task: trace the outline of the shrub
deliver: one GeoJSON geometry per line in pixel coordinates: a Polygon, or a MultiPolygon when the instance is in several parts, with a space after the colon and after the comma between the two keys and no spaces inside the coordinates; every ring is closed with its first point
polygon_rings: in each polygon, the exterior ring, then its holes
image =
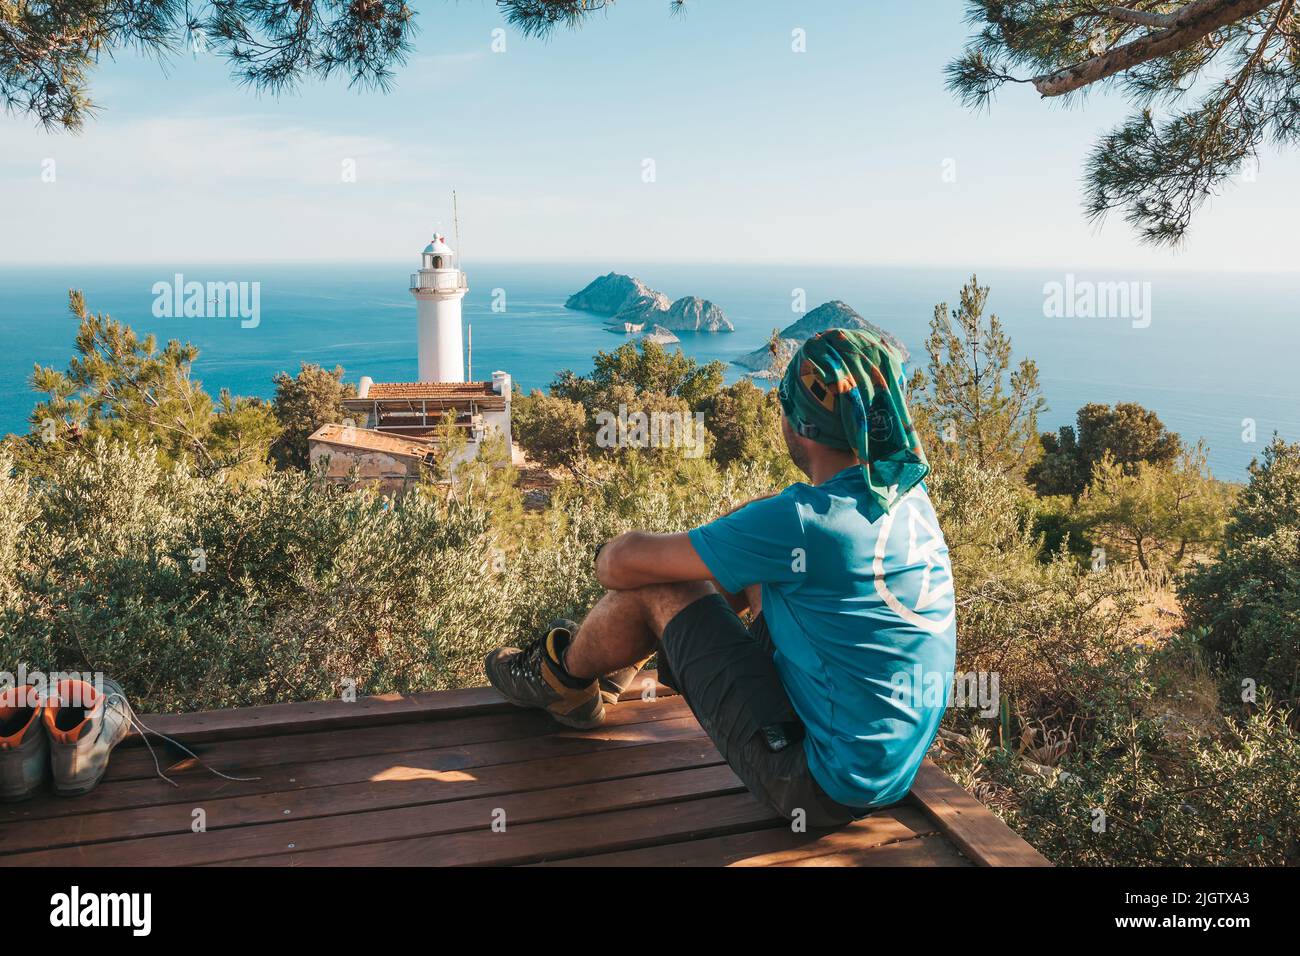
{"type": "Polygon", "coordinates": [[[1019,481],[961,459],[941,466],[928,484],[950,550],[958,602],[958,671],[998,673],[1000,693],[1012,700],[1019,724],[1037,726],[1050,717],[1055,725],[1066,725],[1105,674],[1094,668],[1124,644],[1126,622],[1133,603],[1130,589],[1113,574],[1087,574],[1066,554],[1049,555],[1046,563],[1040,560],[1039,542],[1031,535],[1032,504],[1019,481]]]}
{"type": "Polygon", "coordinates": [[[280,471],[255,484],[234,485],[179,465],[166,468],[149,446],[102,442],[58,460],[50,479],[31,486],[0,461],[0,643],[0,668],[101,671],[122,681],[142,711],[198,709],[334,697],[346,680],[365,693],[465,686],[482,683],[481,658],[492,647],[528,639],[555,615],[581,616],[600,593],[591,565],[596,544],[634,526],[677,531],[705,521],[717,511],[772,489],[764,470],[754,467],[719,471],[708,459],[682,460],[670,471],[635,453],[617,465],[608,483],[567,485],[547,515],[526,519],[487,467],[457,472],[455,491],[426,485],[394,502],[368,492],[347,492],[310,473],[280,471]]]}
{"type": "Polygon", "coordinates": [[[1300,683],[1300,444],[1287,444],[1276,438],[1265,451],[1262,462],[1251,463],[1249,483],[1234,503],[1216,562],[1192,569],[1179,585],[1189,625],[1199,630],[1204,645],[1216,663],[1226,671],[1226,682],[1236,698],[1244,678],[1271,689],[1279,700],[1295,702],[1300,683]]]}
{"type": "Polygon", "coordinates": [[[956,776],[994,805],[1021,834],[1052,861],[1062,865],[1293,865],[1300,861],[1300,738],[1288,724],[1289,715],[1267,703],[1242,721],[1225,721],[1217,734],[1171,735],[1166,714],[1157,712],[1147,669],[1150,659],[1135,651],[1108,662],[1106,679],[1095,683],[1100,692],[1087,706],[1095,718],[1076,749],[1059,763],[1059,772],[1030,772],[1025,763],[1008,752],[988,746],[986,738],[974,739],[954,769],[956,776]]]}
{"type": "MultiPolygon", "coordinates": [[[[445,499],[426,489],[391,503],[374,494],[342,492],[315,475],[284,471],[254,485],[232,486],[181,467],[165,470],[150,447],[100,443],[84,453],[63,458],[53,480],[33,488],[31,520],[6,515],[1,526],[0,579],[23,593],[0,612],[0,649],[6,667],[103,671],[121,680],[143,710],[183,710],[335,696],[344,680],[354,681],[362,693],[460,686],[480,682],[480,656],[488,648],[525,635],[572,598],[590,565],[569,563],[557,552],[524,548],[506,555],[482,489],[445,499]]],[[[12,495],[16,480],[7,476],[0,494],[12,495]]]]}
{"type": "Polygon", "coordinates": [[[1180,460],[1168,467],[1141,461],[1126,468],[1107,454],[1094,468],[1092,480],[1078,504],[1078,519],[1093,539],[1104,545],[1112,560],[1117,558],[1135,561],[1142,569],[1175,568],[1190,556],[1221,539],[1229,497],[1206,469],[1204,447],[1189,448],[1180,460]]]}
{"type": "Polygon", "coordinates": [[[275,394],[272,404],[275,417],[282,430],[271,448],[271,454],[278,466],[306,469],[309,465],[308,437],[320,426],[329,423],[344,423],[349,417],[341,401],[356,396],[356,387],[343,381],[344,369],[338,365],[330,372],[315,364],[301,363],[297,377],[282,371],[274,376],[275,394]]]}
{"type": "Polygon", "coordinates": [[[1026,478],[1040,495],[1079,496],[1091,480],[1095,466],[1108,456],[1127,473],[1131,473],[1139,461],[1166,468],[1172,467],[1182,453],[1182,443],[1178,434],[1169,432],[1155,413],[1135,403],[1117,403],[1114,407],[1091,402],[1079,409],[1076,416],[1076,426],[1063,426],[1058,433],[1041,433],[1042,457],[1027,470],[1026,478]]]}

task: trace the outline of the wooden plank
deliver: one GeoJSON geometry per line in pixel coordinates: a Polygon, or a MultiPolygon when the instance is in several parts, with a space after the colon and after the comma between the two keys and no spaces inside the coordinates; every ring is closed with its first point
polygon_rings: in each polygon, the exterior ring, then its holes
{"type": "Polygon", "coordinates": [[[0,835],[5,825],[130,807],[190,802],[197,800],[367,779],[357,773],[382,773],[400,757],[400,765],[447,771],[496,762],[506,763],[611,746],[629,746],[659,739],[677,739],[704,734],[680,697],[661,701],[621,705],[606,724],[593,732],[563,728],[541,714],[520,713],[524,720],[516,729],[533,728],[533,733],[494,740],[499,724],[482,725],[480,718],[350,730],[210,745],[216,751],[203,757],[223,772],[236,776],[258,776],[255,781],[227,781],[188,761],[167,770],[180,786],[174,788],[156,776],[151,762],[144,778],[116,781],[109,778],[90,794],[68,800],[48,794],[23,803],[0,807],[0,835]],[[667,738],[660,738],[644,728],[662,723],[670,726],[667,738]],[[351,762],[333,772],[324,766],[334,760],[351,762]],[[300,750],[293,743],[301,738],[306,745],[300,750]]]}
{"type": "MultiPolygon", "coordinates": [[[[334,700],[288,703],[170,715],[143,715],[141,719],[147,726],[165,735],[182,738],[184,742],[202,742],[233,737],[244,738],[360,726],[398,723],[421,719],[444,719],[510,711],[513,707],[491,686],[464,689],[364,696],[352,702],[334,700]]],[[[656,677],[655,671],[645,671],[623,698],[634,699],[640,696],[642,679],[656,677]]],[[[675,694],[670,688],[656,684],[656,696],[665,697],[675,694]]]]}
{"type": "Polygon", "coordinates": [[[587,856],[536,865],[575,867],[659,867],[768,866],[841,851],[847,848],[869,848],[938,832],[935,824],[918,810],[904,806],[886,809],[840,829],[795,833],[787,826],[618,852],[587,856]]]}
{"type": "MultiPolygon", "coordinates": [[[[443,836],[377,843],[313,852],[299,852],[227,862],[223,865],[304,866],[380,866],[515,865],[649,845],[668,840],[681,840],[783,825],[783,821],[746,792],[604,813],[585,812],[578,816],[512,826],[496,833],[480,823],[478,829],[443,836]]],[[[667,775],[643,778],[648,781],[661,780],[667,775]]]]}
{"type": "MultiPolygon", "coordinates": [[[[221,740],[200,745],[199,757],[210,766],[234,775],[246,775],[242,771],[289,762],[299,763],[379,753],[429,749],[457,744],[540,736],[565,729],[541,711],[513,708],[505,713],[431,721],[420,720],[403,724],[335,729],[269,737],[221,740]]],[[[607,718],[601,729],[654,720],[691,716],[690,709],[681,697],[668,697],[649,702],[636,701],[607,708],[607,718]]],[[[144,747],[115,750],[105,782],[156,777],[155,763],[144,747]]],[[[208,773],[197,762],[183,756],[159,761],[170,775],[187,772],[208,773]]]]}
{"type": "Polygon", "coordinates": [[[968,867],[973,865],[958,853],[956,849],[939,834],[879,846],[847,848],[829,854],[809,856],[794,860],[754,864],[780,867],[904,867],[949,866],[968,867]]]}
{"type": "Polygon", "coordinates": [[[361,853],[373,862],[389,862],[390,853],[405,857],[418,845],[418,856],[428,865],[441,865],[459,862],[500,862],[501,854],[527,853],[538,840],[531,823],[546,821],[546,826],[577,825],[563,830],[569,839],[586,832],[587,824],[612,810],[646,807],[718,794],[740,794],[754,803],[726,764],[557,788],[377,811],[72,847],[10,856],[4,862],[17,866],[123,866],[197,865],[278,855],[292,848],[295,860],[327,854],[361,853]],[[493,832],[493,821],[504,818],[506,832],[493,832]]]}
{"type": "MultiPolygon", "coordinates": [[[[209,833],[252,824],[293,821],[502,794],[517,795],[523,792],[722,764],[722,759],[706,736],[639,746],[487,767],[470,772],[402,771],[363,781],[294,791],[205,800],[201,804],[209,833]]],[[[194,800],[181,803],[57,818],[26,826],[0,826],[0,842],[5,854],[191,832],[194,800]]]]}
{"type": "Polygon", "coordinates": [[[968,859],[980,866],[1051,866],[1048,861],[987,808],[959,786],[930,761],[926,760],[918,772],[911,791],[911,799],[933,818],[942,831],[968,859]]]}
{"type": "Polygon", "coordinates": [[[254,771],[261,780],[236,782],[215,778],[188,760],[176,768],[179,790],[153,777],[152,763],[143,751],[115,753],[113,773],[94,793],[71,801],[48,797],[0,809],[0,865],[256,864],[261,865],[494,865],[553,862],[586,865],[949,865],[1046,866],[1045,859],[928,760],[918,772],[909,806],[892,808],[843,829],[798,835],[742,789],[679,697],[611,707],[608,725],[588,733],[559,728],[542,715],[461,697],[446,707],[413,696],[394,703],[408,716],[399,722],[385,703],[348,715],[314,705],[274,705],[301,711],[274,710],[263,723],[231,717],[218,725],[198,723],[200,739],[211,739],[203,758],[229,772],[254,771]],[[205,833],[190,832],[191,811],[200,806],[209,816],[205,833]],[[492,812],[506,810],[506,832],[491,830],[492,812]]]}
{"type": "MultiPolygon", "coordinates": [[[[74,801],[82,812],[63,815],[80,820],[88,813],[138,807],[179,804],[193,808],[202,806],[205,801],[222,797],[295,791],[341,783],[378,782],[401,776],[438,775],[435,780],[456,772],[472,772],[475,768],[630,747],[661,741],[708,738],[693,718],[682,718],[585,733],[570,731],[540,737],[408,753],[267,768],[258,781],[236,782],[204,776],[190,778],[176,789],[159,780],[143,780],[103,786],[74,801]]],[[[0,832],[0,847],[4,846],[3,835],[15,829],[40,825],[38,821],[26,818],[4,822],[0,832]]]]}

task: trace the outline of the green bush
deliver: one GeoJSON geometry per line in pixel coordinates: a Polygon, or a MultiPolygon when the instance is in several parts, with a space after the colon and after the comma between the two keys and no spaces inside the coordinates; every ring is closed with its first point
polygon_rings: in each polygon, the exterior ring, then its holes
{"type": "Polygon", "coordinates": [[[1300,738],[1288,723],[1290,715],[1268,703],[1241,721],[1227,720],[1215,733],[1171,734],[1169,715],[1161,711],[1150,673],[1152,659],[1138,650],[1112,657],[1106,664],[1106,678],[1090,682],[1098,693],[1086,702],[1091,719],[1076,748],[1052,772],[1032,771],[1017,755],[989,746],[986,736],[973,738],[959,764],[948,769],[993,805],[1032,844],[1058,865],[1296,865],[1300,858],[1300,738]]]}
{"type": "Polygon", "coordinates": [[[1240,700],[1242,681],[1251,680],[1259,686],[1271,688],[1278,701],[1295,702],[1300,685],[1300,444],[1287,444],[1276,438],[1264,453],[1262,462],[1252,463],[1250,481],[1234,503],[1217,561],[1193,569],[1181,582],[1180,591],[1189,624],[1200,631],[1205,648],[1225,673],[1225,683],[1232,698],[1240,700]]]}
{"type": "Polygon", "coordinates": [[[288,471],[243,486],[160,463],[153,448],[104,442],[60,459],[50,479],[30,487],[0,459],[0,597],[0,667],[102,671],[122,681],[142,711],[202,709],[336,696],[347,680],[362,694],[482,684],[481,656],[502,643],[524,641],[556,615],[581,616],[600,592],[591,568],[596,544],[632,526],[677,530],[705,521],[714,511],[771,489],[760,470],[721,472],[707,459],[682,462],[680,472],[668,473],[633,455],[606,485],[575,484],[563,490],[556,506],[526,529],[492,483],[459,476],[456,495],[427,485],[392,503],[373,493],[344,491],[313,474],[288,471]]]}
{"type": "Polygon", "coordinates": [[[247,486],[231,485],[178,468],[164,470],[152,449],[103,443],[63,459],[53,479],[31,490],[35,517],[28,521],[8,508],[0,519],[0,542],[18,542],[1,552],[13,566],[0,580],[21,591],[21,599],[7,602],[0,617],[0,647],[6,667],[102,671],[121,680],[143,710],[185,710],[337,696],[343,681],[354,681],[360,693],[450,687],[479,682],[481,652],[536,627],[569,592],[572,578],[585,572],[528,549],[505,556],[483,498],[469,495],[448,501],[417,492],[391,504],[372,494],[343,492],[310,474],[285,472],[247,486]]]}
{"type": "Polygon", "coordinates": [[[1066,723],[1105,674],[1093,668],[1122,646],[1133,600],[1130,588],[1114,574],[1090,574],[1064,552],[1042,558],[1039,540],[1032,535],[1033,501],[1019,481],[961,459],[941,466],[928,484],[950,550],[958,602],[958,672],[998,673],[1001,695],[1008,697],[1017,713],[1017,723],[1036,725],[1049,715],[1058,723],[1066,723]]]}

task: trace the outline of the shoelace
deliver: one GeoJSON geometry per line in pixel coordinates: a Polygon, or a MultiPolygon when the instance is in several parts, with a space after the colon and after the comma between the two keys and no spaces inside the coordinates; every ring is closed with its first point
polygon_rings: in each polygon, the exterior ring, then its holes
{"type": "Polygon", "coordinates": [[[179,789],[179,785],[162,771],[155,751],[148,739],[148,734],[153,734],[187,754],[210,772],[224,779],[237,782],[250,782],[260,780],[260,777],[243,777],[231,776],[212,767],[191,750],[175,739],[146,726],[138,717],[126,697],[120,693],[112,692],[105,699],[105,707],[120,701],[121,706],[120,711],[127,719],[130,725],[140,736],[154,761],[157,774],[160,778],[179,789]]]}
{"type": "Polygon", "coordinates": [[[549,634],[536,639],[524,648],[520,652],[510,664],[510,670],[516,676],[523,676],[534,671],[540,674],[540,664],[545,642],[549,634]]]}

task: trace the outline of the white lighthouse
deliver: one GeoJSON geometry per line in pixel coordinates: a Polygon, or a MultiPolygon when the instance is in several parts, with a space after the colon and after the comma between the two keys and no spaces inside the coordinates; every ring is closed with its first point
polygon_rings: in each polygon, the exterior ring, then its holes
{"type": "Polygon", "coordinates": [[[468,289],[466,277],[459,267],[455,253],[446,243],[444,236],[436,234],[423,251],[421,271],[411,275],[410,290],[417,300],[418,319],[418,381],[423,382],[439,382],[458,383],[465,381],[462,335],[462,300],[468,289]]]}
{"type": "Polygon", "coordinates": [[[329,480],[349,486],[359,483],[374,484],[397,495],[427,480],[435,466],[438,480],[450,480],[456,466],[477,458],[484,447],[503,440],[509,462],[519,465],[525,460],[513,443],[511,419],[513,380],[505,371],[493,371],[490,380],[466,382],[462,338],[462,301],[469,288],[454,252],[437,233],[422,252],[421,269],[411,275],[409,288],[417,303],[418,380],[414,382],[375,382],[370,376],[361,375],[356,395],[341,402],[348,416],[343,423],[324,423],[307,438],[312,467],[323,467],[329,480]],[[448,446],[446,428],[449,421],[463,441],[448,446]]]}

